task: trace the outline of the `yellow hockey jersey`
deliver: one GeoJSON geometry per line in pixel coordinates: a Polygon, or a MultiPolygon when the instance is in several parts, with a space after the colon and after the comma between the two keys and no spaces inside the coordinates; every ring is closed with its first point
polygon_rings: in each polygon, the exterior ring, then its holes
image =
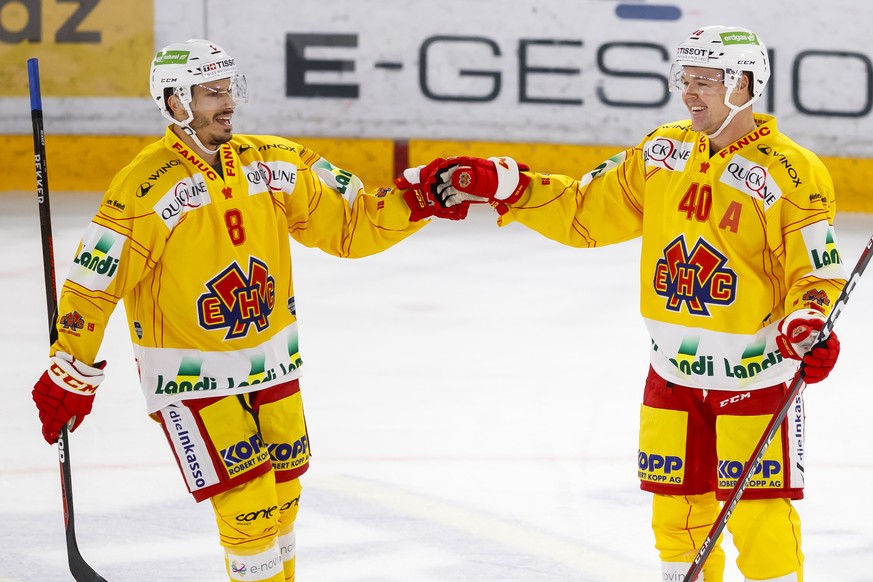
{"type": "Polygon", "coordinates": [[[64,351],[89,364],[95,361],[109,318],[118,301],[123,298],[148,413],[181,399],[247,392],[297,378],[302,361],[299,355],[289,235],[307,247],[316,247],[337,257],[361,257],[382,251],[420,229],[424,223],[409,223],[409,210],[399,190],[388,188],[366,193],[360,179],[299,144],[274,136],[236,136],[220,148],[220,172],[207,164],[168,128],[164,138],[150,145],[114,178],[81,242],[59,299],[58,337],[50,352],[64,351]]]}
{"type": "Polygon", "coordinates": [[[834,233],[834,187],[824,164],[812,153],[778,132],[775,117],[756,113],[756,130],[717,152],[711,152],[709,140],[685,121],[662,125],[636,146],[617,155],[577,181],[565,176],[530,173],[533,181],[498,223],[504,225],[516,220],[556,241],[575,247],[596,247],[642,237],[640,268],[640,308],[651,337],[651,364],[662,377],[679,385],[722,390],[747,390],[774,385],[792,378],[797,362],[783,360],[776,345],[777,324],[786,314],[804,307],[829,312],[846,280],[834,233]]]}

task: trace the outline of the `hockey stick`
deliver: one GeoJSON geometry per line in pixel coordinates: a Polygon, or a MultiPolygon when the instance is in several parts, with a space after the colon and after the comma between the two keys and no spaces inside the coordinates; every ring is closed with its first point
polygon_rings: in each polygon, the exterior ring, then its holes
{"type": "MultiPolygon", "coordinates": [[[[708,534],[684,578],[688,582],[695,581],[709,555],[714,547],[713,541],[721,535],[731,515],[749,483],[754,469],[758,466],[781,424],[804,385],[803,365],[801,364],[791,383],[788,391],[783,398],[777,411],[771,419],[731,493],[724,503],[720,513],[708,534]]],[[[832,331],[835,322],[848,300],[850,295],[866,268],[873,254],[873,236],[867,244],[819,334],[821,340],[827,338],[832,331]]]]}
{"type": "MultiPolygon", "coordinates": [[[[48,318],[50,345],[57,339],[56,321],[57,311],[56,282],[52,238],[52,232],[46,159],[38,59],[32,57],[27,62],[31,107],[37,198],[39,211],[46,299],[48,318]]],[[[78,547],[75,533],[70,453],[68,428],[64,425],[57,440],[63,501],[66,539],[69,568],[76,582],[106,582],[104,578],[95,572],[83,558],[78,547]]]]}

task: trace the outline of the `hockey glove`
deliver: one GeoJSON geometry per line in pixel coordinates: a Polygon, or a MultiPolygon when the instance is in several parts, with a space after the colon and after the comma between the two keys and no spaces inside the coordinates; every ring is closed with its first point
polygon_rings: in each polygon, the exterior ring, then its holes
{"type": "Polygon", "coordinates": [[[449,207],[466,202],[491,204],[502,215],[509,211],[509,206],[520,198],[530,181],[530,177],[520,172],[529,170],[528,166],[518,163],[510,157],[493,157],[486,159],[471,157],[452,157],[442,162],[433,174],[426,177],[426,187],[437,201],[444,206],[449,207]]]}
{"type": "Polygon", "coordinates": [[[790,314],[781,321],[778,327],[780,334],[777,338],[777,344],[783,357],[800,360],[804,379],[809,384],[817,383],[826,378],[835,365],[840,351],[840,343],[835,333],[831,332],[826,339],[817,342],[818,335],[824,324],[825,320],[820,312],[813,310],[799,310],[790,314]]]}
{"type": "Polygon", "coordinates": [[[403,197],[410,209],[410,222],[415,222],[432,216],[454,220],[460,220],[465,219],[470,203],[457,205],[451,208],[438,204],[428,192],[422,188],[422,180],[433,173],[440,164],[445,161],[441,158],[437,158],[426,166],[419,166],[406,169],[400,177],[395,178],[395,186],[403,191],[403,197]]]}
{"type": "Polygon", "coordinates": [[[88,366],[63,352],[57,352],[51,360],[48,370],[42,374],[33,389],[32,396],[38,409],[44,438],[50,444],[57,442],[60,432],[64,425],[69,423],[70,431],[74,431],[91,411],[94,393],[104,377],[102,370],[105,366],[105,361],[99,362],[93,366],[88,366]]]}

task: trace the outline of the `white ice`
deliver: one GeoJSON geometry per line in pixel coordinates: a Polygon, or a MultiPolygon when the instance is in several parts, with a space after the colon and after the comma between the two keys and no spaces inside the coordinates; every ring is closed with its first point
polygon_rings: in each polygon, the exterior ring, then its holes
{"type": "MultiPolygon", "coordinates": [[[[302,383],[314,456],[304,486],[297,528],[299,582],[590,581],[661,581],[649,523],[650,496],[639,490],[636,472],[638,414],[649,345],[637,304],[638,241],[592,251],[565,248],[517,225],[498,230],[489,210],[480,208],[464,223],[437,222],[389,251],[363,260],[345,261],[292,243],[305,376],[302,383]]],[[[195,504],[187,493],[158,426],[146,417],[121,307],[112,318],[101,356],[110,362],[92,413],[71,439],[77,537],[85,559],[109,581],[223,581],[223,561],[209,504],[195,504]]],[[[29,391],[46,364],[47,324],[36,198],[32,193],[0,195],[2,363],[7,376],[0,413],[0,580],[52,582],[71,579],[67,568],[56,448],[44,443],[29,391]]],[[[873,532],[869,496],[873,473],[871,456],[873,273],[860,281],[836,328],[844,349],[830,379],[807,389],[807,499],[796,503],[802,516],[807,582],[873,581],[873,532]]],[[[53,193],[54,249],[59,282],[65,277],[78,239],[100,197],[53,193]]],[[[872,216],[839,214],[836,227],[844,261],[850,267],[873,232],[872,216]]],[[[740,582],[729,537],[726,582],[740,582]]],[[[193,260],[209,249],[190,249],[193,260]]]]}

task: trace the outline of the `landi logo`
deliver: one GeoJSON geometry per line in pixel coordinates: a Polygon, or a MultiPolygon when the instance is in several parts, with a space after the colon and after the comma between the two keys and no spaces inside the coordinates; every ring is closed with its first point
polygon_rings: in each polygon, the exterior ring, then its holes
{"type": "Polygon", "coordinates": [[[74,260],[69,273],[68,279],[90,290],[106,290],[113,280],[118,268],[126,238],[102,226],[91,223],[83,236],[80,249],[74,260]]]}
{"type": "Polygon", "coordinates": [[[828,268],[842,270],[842,261],[837,246],[834,230],[825,219],[800,229],[806,247],[811,265],[817,270],[828,268]]]}
{"type": "Polygon", "coordinates": [[[677,368],[681,373],[687,376],[706,376],[710,377],[714,376],[713,359],[711,355],[697,355],[700,338],[695,336],[683,338],[675,358],[669,359],[677,368]]]}
{"type": "Polygon", "coordinates": [[[82,252],[74,258],[74,263],[86,269],[101,275],[105,275],[111,278],[114,274],[120,259],[113,257],[109,254],[115,242],[115,238],[109,235],[104,234],[90,251],[83,248],[82,252]]]}
{"type": "Polygon", "coordinates": [[[208,390],[215,390],[217,386],[216,378],[201,375],[202,364],[202,360],[198,358],[183,357],[175,377],[166,377],[162,374],[158,374],[155,394],[174,394],[197,391],[208,390]]]}

